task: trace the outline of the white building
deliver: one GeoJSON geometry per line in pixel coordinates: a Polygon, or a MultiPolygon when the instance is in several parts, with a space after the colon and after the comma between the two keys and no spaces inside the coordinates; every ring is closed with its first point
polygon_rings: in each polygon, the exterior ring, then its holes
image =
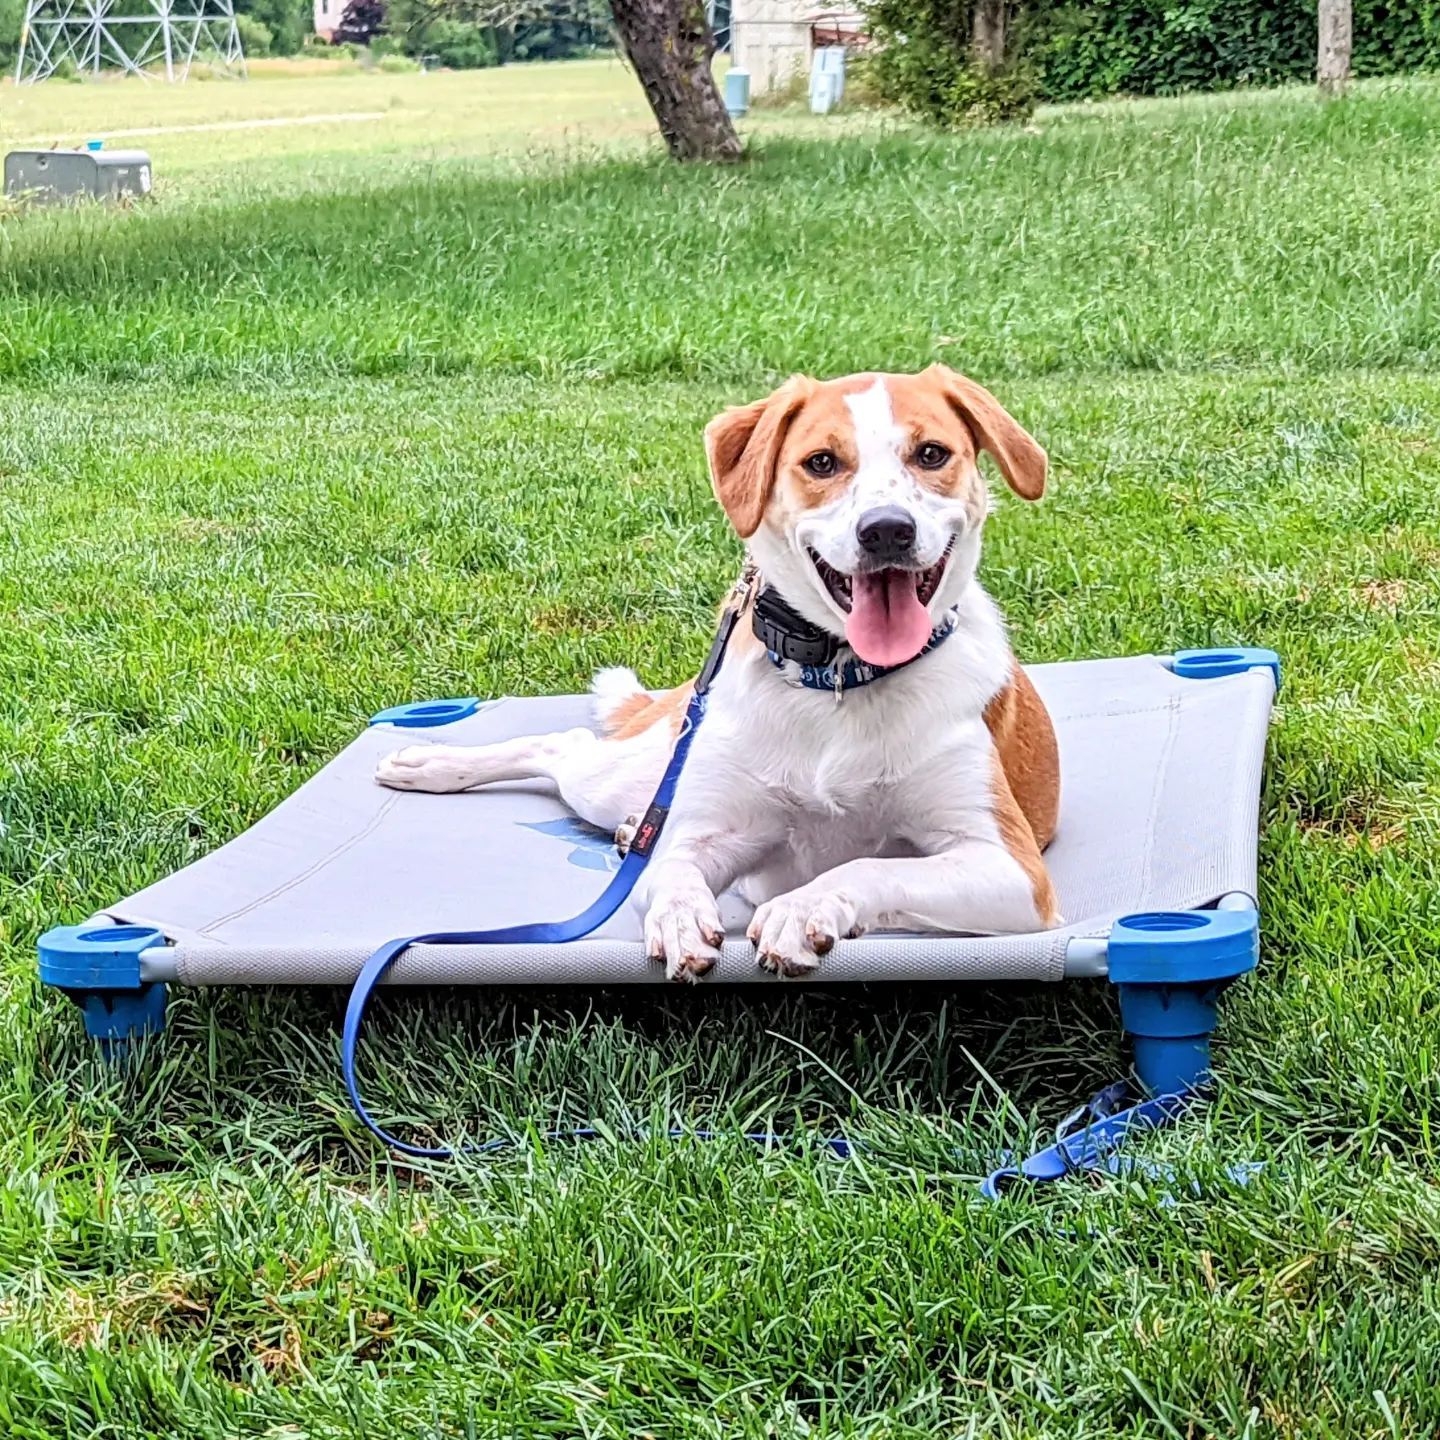
{"type": "Polygon", "coordinates": [[[843,44],[850,47],[863,40],[864,17],[856,10],[817,11],[812,0],[732,0],[730,19],[732,64],[749,72],[751,93],[758,96],[809,74],[812,53],[817,45],[843,44]]]}
{"type": "Polygon", "coordinates": [[[334,33],[340,22],[347,0],[313,0],[313,22],[312,27],[317,37],[329,42],[333,40],[334,33]]]}

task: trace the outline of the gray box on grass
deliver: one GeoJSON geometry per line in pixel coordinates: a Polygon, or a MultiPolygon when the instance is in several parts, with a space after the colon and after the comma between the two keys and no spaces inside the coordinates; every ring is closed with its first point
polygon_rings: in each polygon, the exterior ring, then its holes
{"type": "Polygon", "coordinates": [[[151,188],[151,163],[147,152],[137,150],[17,150],[6,155],[4,173],[6,196],[26,196],[43,203],[62,203],[86,199],[117,200],[148,195],[151,188]]]}

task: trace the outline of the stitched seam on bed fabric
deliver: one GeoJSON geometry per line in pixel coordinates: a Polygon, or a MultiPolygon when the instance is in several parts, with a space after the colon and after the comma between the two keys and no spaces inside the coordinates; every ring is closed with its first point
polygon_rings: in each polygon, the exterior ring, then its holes
{"type": "Polygon", "coordinates": [[[1142,877],[1139,893],[1149,905],[1153,878],[1155,839],[1160,804],[1178,732],[1178,723],[1181,708],[1178,694],[1165,707],[1169,712],[1167,730],[1156,772],[1147,816],[1142,877]]]}
{"type": "Polygon", "coordinates": [[[217,929],[235,919],[261,908],[273,899],[300,884],[330,864],[341,855],[347,852],[373,832],[389,814],[400,796],[394,795],[388,797],[366,825],[308,867],[249,903],[215,919],[199,933],[209,936],[217,929]]]}

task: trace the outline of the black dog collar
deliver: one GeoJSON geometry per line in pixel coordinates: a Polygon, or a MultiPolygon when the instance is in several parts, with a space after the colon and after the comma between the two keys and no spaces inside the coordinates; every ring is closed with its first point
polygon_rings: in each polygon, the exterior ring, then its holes
{"type": "Polygon", "coordinates": [[[805,666],[825,666],[835,659],[842,645],[839,639],[800,615],[783,600],[776,590],[767,586],[757,595],[752,608],[752,627],[755,634],[773,656],[805,666]]]}
{"type": "Polygon", "coordinates": [[[807,621],[768,586],[759,592],[752,607],[752,630],[765,646],[771,662],[782,669],[788,661],[799,667],[792,675],[791,682],[805,688],[839,693],[862,686],[905,668],[929,653],[953,634],[957,624],[957,610],[951,609],[934,629],[924,647],[908,661],[889,667],[871,665],[852,657],[837,665],[841,651],[848,649],[841,640],[807,621]]]}

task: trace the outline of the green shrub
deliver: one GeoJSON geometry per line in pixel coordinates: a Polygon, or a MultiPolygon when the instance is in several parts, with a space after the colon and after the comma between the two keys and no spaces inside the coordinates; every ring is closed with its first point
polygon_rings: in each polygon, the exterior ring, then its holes
{"type": "Polygon", "coordinates": [[[263,51],[251,49],[249,40],[242,28],[247,54],[293,55],[301,50],[312,26],[312,0],[237,0],[236,7],[240,19],[248,18],[264,27],[270,36],[268,48],[263,51]]]}
{"type": "Polygon", "coordinates": [[[23,0],[0,0],[0,71],[13,72],[18,50],[18,42],[24,10],[23,0]]]}
{"type": "Polygon", "coordinates": [[[430,24],[414,48],[419,53],[434,57],[439,65],[453,69],[485,68],[496,65],[500,61],[492,32],[475,25],[444,17],[430,24]]]}
{"type": "Polygon", "coordinates": [[[599,53],[613,48],[613,36],[610,26],[608,6],[596,0],[588,0],[582,5],[576,1],[568,19],[518,26],[515,31],[512,55],[513,59],[555,59],[574,58],[599,53]]]}
{"type": "Polygon", "coordinates": [[[273,36],[269,27],[249,14],[236,14],[236,25],[245,55],[250,58],[264,58],[272,53],[273,36]]]}
{"type": "Polygon", "coordinates": [[[995,71],[983,70],[973,63],[970,50],[972,0],[873,0],[866,8],[870,31],[876,43],[868,63],[869,79],[878,97],[932,123],[949,128],[1021,118],[1032,113],[1037,95],[1034,70],[1026,58],[1012,59],[995,71]]]}
{"type": "MultiPolygon", "coordinates": [[[[1074,0],[1063,4],[1040,4],[1030,10],[1023,50],[1038,72],[1044,97],[1056,100],[1095,98],[1117,94],[1159,94],[1312,80],[1316,65],[1317,21],[1314,0],[1074,0]]],[[[1389,74],[1440,67],[1440,0],[1354,0],[1354,70],[1357,75],[1389,74]]]]}
{"type": "Polygon", "coordinates": [[[877,78],[874,52],[862,50],[851,54],[847,61],[843,106],[847,109],[864,109],[881,108],[888,103],[883,87],[877,78]]]}
{"type": "MultiPolygon", "coordinates": [[[[1125,94],[1146,95],[1311,81],[1314,77],[1317,41],[1316,0],[1038,0],[1011,8],[1010,58],[1000,73],[987,74],[972,67],[969,46],[973,0],[875,0],[867,6],[872,32],[881,43],[870,64],[879,96],[939,124],[952,125],[1024,115],[1035,98],[1066,101],[1125,94]]],[[[1440,0],[1354,0],[1354,72],[1361,77],[1440,68],[1440,0]]]]}
{"type": "Polygon", "coordinates": [[[412,73],[418,71],[421,67],[418,61],[402,54],[390,53],[379,56],[375,66],[381,73],[412,73]]]}

